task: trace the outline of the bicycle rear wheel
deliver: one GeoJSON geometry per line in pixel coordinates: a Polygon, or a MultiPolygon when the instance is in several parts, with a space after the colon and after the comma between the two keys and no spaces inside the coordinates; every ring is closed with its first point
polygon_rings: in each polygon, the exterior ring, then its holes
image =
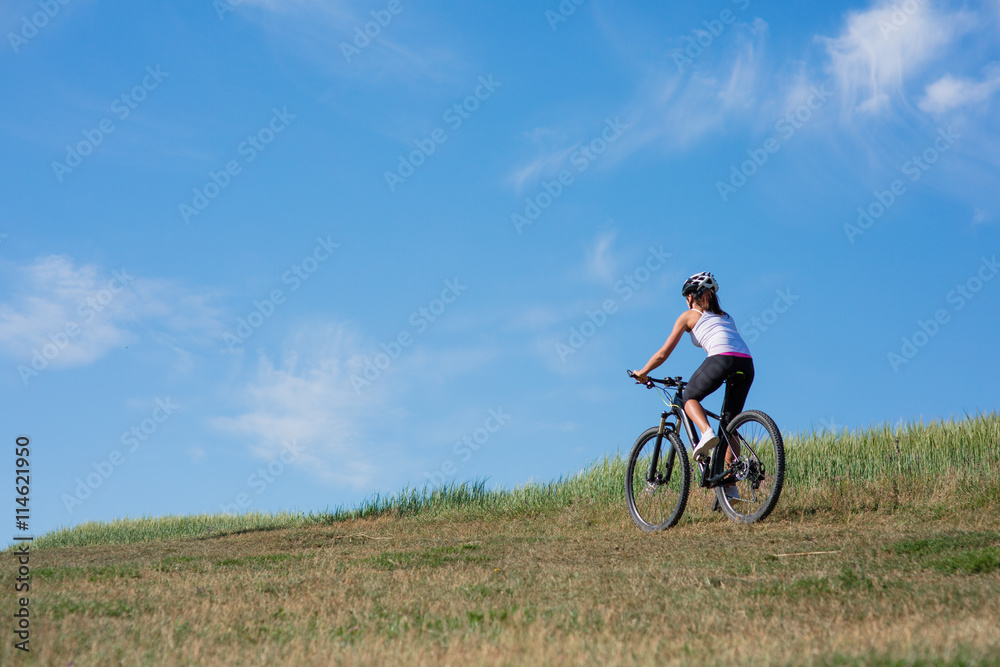
{"type": "MultiPolygon", "coordinates": [[[[739,523],[752,523],[766,518],[777,504],[783,485],[785,470],[785,458],[781,434],[772,419],[764,413],[756,410],[748,410],[738,415],[727,427],[727,436],[739,449],[740,466],[737,471],[735,488],[738,493],[733,493],[732,487],[716,487],[715,492],[719,506],[730,519],[739,523]]],[[[716,455],[723,455],[724,451],[719,451],[716,455]]],[[[725,446],[720,444],[720,450],[725,446]]]]}
{"type": "Polygon", "coordinates": [[[625,490],[628,509],[633,522],[641,529],[647,531],[660,531],[671,527],[677,523],[685,508],[690,487],[691,469],[684,447],[676,433],[669,431],[665,433],[657,450],[658,427],[653,427],[641,434],[634,445],[628,459],[626,470],[625,490]]]}

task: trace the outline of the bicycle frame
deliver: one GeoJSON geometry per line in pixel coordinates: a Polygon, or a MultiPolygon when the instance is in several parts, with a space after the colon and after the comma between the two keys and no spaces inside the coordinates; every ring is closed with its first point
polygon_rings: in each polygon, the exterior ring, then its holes
{"type": "MultiPolygon", "coordinates": [[[[708,418],[715,419],[719,425],[717,432],[721,440],[713,452],[708,465],[699,460],[697,462],[702,473],[700,486],[704,488],[713,488],[731,482],[732,469],[725,467],[725,452],[732,447],[734,454],[738,450],[731,445],[726,429],[728,420],[708,410],[704,410],[708,418]]],[[[695,427],[691,419],[681,407],[672,402],[670,411],[662,411],[661,419],[647,480],[652,481],[652,475],[657,466],[663,435],[669,430],[679,435],[678,425],[682,424],[690,443],[697,443],[699,439],[695,434],[695,427]],[[668,423],[669,417],[673,417],[676,421],[668,423]]],[[[673,465],[675,453],[671,446],[668,456],[665,478],[669,479],[673,465]]]]}
{"type": "MultiPolygon", "coordinates": [[[[676,388],[676,392],[668,404],[671,410],[662,412],[657,437],[646,478],[648,483],[656,483],[655,473],[659,459],[663,438],[668,429],[677,434],[680,440],[679,424],[683,426],[693,451],[694,445],[699,439],[695,434],[695,426],[682,407],[684,389],[688,384],[678,377],[659,380],[649,378],[646,382],[647,387],[653,388],[655,384],[676,388]],[[675,422],[667,423],[672,416],[675,422]]],[[[718,424],[717,433],[720,439],[713,451],[707,466],[700,459],[697,462],[702,473],[700,484],[703,488],[713,488],[734,482],[735,464],[725,467],[725,453],[731,449],[737,458],[742,448],[732,443],[727,432],[728,422],[734,416],[727,414],[719,415],[708,410],[704,410],[707,417],[716,420],[718,424]]],[[[670,447],[664,479],[669,480],[672,472],[675,454],[674,448],[670,447]]],[[[662,387],[657,387],[666,402],[666,392],[662,387]]],[[[630,369],[627,374],[634,379],[636,378],[630,369]]]]}

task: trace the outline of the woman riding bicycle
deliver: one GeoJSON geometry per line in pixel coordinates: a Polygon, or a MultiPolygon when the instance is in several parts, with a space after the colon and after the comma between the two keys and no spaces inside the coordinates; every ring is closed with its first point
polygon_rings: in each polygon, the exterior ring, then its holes
{"type": "MultiPolygon", "coordinates": [[[[700,402],[725,382],[726,389],[721,413],[724,419],[733,417],[742,412],[754,377],[754,366],[748,347],[739,334],[731,317],[721,309],[717,296],[719,285],[711,273],[703,272],[690,277],[682,286],[682,295],[686,298],[689,310],[680,315],[666,341],[641,370],[633,372],[640,382],[647,382],[647,374],[661,365],[669,356],[685,332],[689,332],[694,345],[705,349],[708,357],[691,377],[683,394],[685,412],[698,427],[702,435],[692,452],[695,459],[709,456],[719,439],[710,426],[700,402]]],[[[726,464],[734,461],[734,452],[726,451],[726,464]]]]}

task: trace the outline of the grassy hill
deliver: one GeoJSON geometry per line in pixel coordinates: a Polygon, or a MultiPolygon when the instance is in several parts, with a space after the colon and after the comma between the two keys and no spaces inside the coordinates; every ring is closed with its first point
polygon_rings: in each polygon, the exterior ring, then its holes
{"type": "MultiPolygon", "coordinates": [[[[172,517],[87,524],[45,535],[32,546],[32,654],[16,655],[9,638],[0,649],[3,664],[296,664],[551,663],[1000,664],[1000,416],[993,414],[964,420],[788,437],[788,477],[779,507],[765,523],[741,527],[710,511],[710,492],[696,488],[682,523],[665,533],[643,534],[632,525],[623,504],[624,460],[609,457],[566,479],[502,491],[473,484],[373,498],[362,506],[308,514],[172,517]]],[[[16,601],[4,595],[0,614],[10,620],[16,601]]]]}

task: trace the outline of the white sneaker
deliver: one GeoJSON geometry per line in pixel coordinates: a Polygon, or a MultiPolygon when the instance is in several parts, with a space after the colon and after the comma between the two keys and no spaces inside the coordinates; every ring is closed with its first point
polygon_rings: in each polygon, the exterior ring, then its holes
{"type": "Polygon", "coordinates": [[[712,450],[718,443],[719,439],[712,429],[707,429],[702,435],[700,440],[691,453],[695,459],[702,458],[707,458],[710,454],[712,450]]]}

